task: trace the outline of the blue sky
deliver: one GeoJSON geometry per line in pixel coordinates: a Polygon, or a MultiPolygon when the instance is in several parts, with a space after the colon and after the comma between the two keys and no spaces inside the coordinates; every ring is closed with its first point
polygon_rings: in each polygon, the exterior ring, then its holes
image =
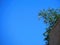
{"type": "Polygon", "coordinates": [[[43,33],[45,32],[46,25],[44,23],[42,18],[39,22],[38,17],[39,10],[44,9],[46,9],[50,7],[51,8],[60,8],[60,4],[59,6],[60,2],[59,4],[60,1],[58,0],[52,0],[54,1],[50,0],[0,0],[0,4],[1,16],[0,14],[1,20],[1,32],[0,30],[1,34],[0,41],[0,45],[44,45],[45,44],[43,39],[44,39],[43,33]]]}

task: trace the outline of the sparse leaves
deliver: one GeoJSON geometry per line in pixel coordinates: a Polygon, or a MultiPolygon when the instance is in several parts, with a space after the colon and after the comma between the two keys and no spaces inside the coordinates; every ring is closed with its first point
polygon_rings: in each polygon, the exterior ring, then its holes
{"type": "Polygon", "coordinates": [[[46,24],[50,25],[48,27],[48,29],[47,27],[45,34],[44,32],[45,39],[43,39],[48,41],[48,44],[45,45],[48,45],[49,43],[49,34],[52,28],[56,22],[60,17],[60,9],[56,9],[50,8],[46,10],[44,9],[40,11],[38,16],[41,18],[44,18],[45,25],[46,24]]]}

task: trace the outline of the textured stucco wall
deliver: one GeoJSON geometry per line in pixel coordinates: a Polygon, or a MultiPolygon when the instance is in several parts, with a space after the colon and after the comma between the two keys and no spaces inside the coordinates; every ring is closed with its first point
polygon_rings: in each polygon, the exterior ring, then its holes
{"type": "Polygon", "coordinates": [[[49,37],[50,35],[49,40],[49,45],[60,45],[60,19],[51,31],[49,37]]]}

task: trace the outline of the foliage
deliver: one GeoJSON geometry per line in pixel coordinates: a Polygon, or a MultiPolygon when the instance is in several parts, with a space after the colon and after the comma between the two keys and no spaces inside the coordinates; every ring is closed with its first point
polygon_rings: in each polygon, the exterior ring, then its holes
{"type": "Polygon", "coordinates": [[[50,8],[46,10],[44,9],[40,11],[38,16],[40,17],[38,18],[43,18],[46,25],[47,23],[48,27],[47,29],[46,27],[46,32],[44,34],[45,38],[44,41],[45,39],[48,43],[45,44],[48,45],[49,45],[49,34],[52,28],[55,24],[56,22],[60,17],[60,9],[56,9],[50,8]]]}

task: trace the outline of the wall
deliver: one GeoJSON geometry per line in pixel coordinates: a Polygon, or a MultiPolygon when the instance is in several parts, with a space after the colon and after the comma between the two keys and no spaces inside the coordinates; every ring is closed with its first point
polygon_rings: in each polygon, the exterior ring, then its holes
{"type": "Polygon", "coordinates": [[[49,45],[60,45],[60,20],[58,20],[56,25],[54,26],[49,35],[49,45]]]}

